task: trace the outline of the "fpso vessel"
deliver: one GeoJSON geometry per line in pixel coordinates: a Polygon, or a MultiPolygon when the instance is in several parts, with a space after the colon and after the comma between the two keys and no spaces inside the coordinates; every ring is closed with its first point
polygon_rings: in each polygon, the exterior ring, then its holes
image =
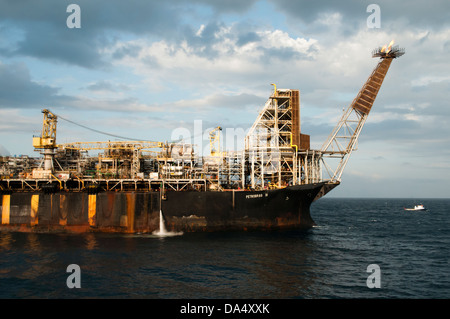
{"type": "Polygon", "coordinates": [[[0,230],[47,232],[152,232],[158,230],[162,220],[168,231],[184,232],[195,231],[297,229],[313,227],[314,223],[310,215],[310,204],[339,185],[343,171],[393,59],[404,54],[404,50],[391,45],[375,49],[372,55],[381,59],[354,100],[343,113],[342,117],[321,148],[316,150],[310,148],[310,137],[300,131],[300,95],[298,90],[274,88],[273,92],[258,114],[257,118],[245,137],[245,148],[241,151],[220,151],[220,126],[210,131],[210,156],[201,156],[195,153],[193,145],[180,142],[126,141],[56,143],[57,120],[64,118],[44,108],[42,136],[33,137],[33,146],[43,157],[2,157],[0,162],[1,222],[0,230]]]}

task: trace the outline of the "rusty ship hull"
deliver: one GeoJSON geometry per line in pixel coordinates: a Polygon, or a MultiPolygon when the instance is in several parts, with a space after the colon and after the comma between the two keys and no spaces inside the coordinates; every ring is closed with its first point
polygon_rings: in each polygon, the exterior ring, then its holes
{"type": "Polygon", "coordinates": [[[327,185],[323,183],[307,185],[289,186],[281,189],[254,191],[235,190],[216,192],[187,191],[183,192],[166,192],[163,199],[160,192],[137,192],[133,191],[115,192],[100,192],[96,194],[90,194],[86,192],[58,192],[54,193],[32,192],[18,192],[1,195],[1,230],[32,232],[110,232],[133,233],[151,233],[159,230],[161,211],[167,231],[184,232],[211,231],[237,231],[306,229],[316,225],[310,215],[310,205],[327,185]]]}

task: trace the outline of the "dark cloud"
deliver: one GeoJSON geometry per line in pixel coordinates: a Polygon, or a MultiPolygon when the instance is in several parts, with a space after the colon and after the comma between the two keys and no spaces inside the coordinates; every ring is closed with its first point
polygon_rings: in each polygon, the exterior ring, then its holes
{"type": "MultiPolygon", "coordinates": [[[[214,20],[200,26],[200,28],[195,29],[192,27],[187,25],[184,27],[183,38],[187,43],[191,49],[195,50],[195,53],[199,56],[213,59],[217,57],[219,53],[214,47],[214,45],[228,40],[236,44],[236,46],[241,47],[247,44],[261,41],[261,36],[256,32],[257,27],[246,22],[237,22],[230,26],[228,26],[223,22],[214,20]],[[225,33],[224,30],[228,30],[225,33]]],[[[233,51],[229,51],[230,55],[234,53],[233,51]]]]}
{"type": "Polygon", "coordinates": [[[59,89],[44,85],[39,84],[31,80],[28,68],[23,63],[18,63],[10,65],[0,64],[0,107],[7,108],[18,107],[18,108],[35,106],[42,103],[45,101],[54,100],[58,93],[59,89]]]}
{"type": "Polygon", "coordinates": [[[128,56],[131,57],[137,57],[139,53],[142,48],[141,46],[134,44],[127,44],[117,49],[116,49],[112,55],[112,58],[117,59],[121,59],[128,56]]]}
{"type": "Polygon", "coordinates": [[[31,56],[48,60],[59,62],[63,62],[87,68],[98,68],[108,66],[99,53],[99,48],[104,47],[104,41],[80,29],[56,28],[50,24],[46,23],[37,23],[28,28],[24,39],[18,42],[18,47],[14,54],[31,56]]]}
{"type": "Polygon", "coordinates": [[[237,42],[235,43],[239,46],[243,46],[249,43],[261,41],[261,37],[255,32],[251,31],[244,31],[240,36],[237,42]]]}
{"type": "Polygon", "coordinates": [[[381,28],[394,24],[401,24],[413,27],[431,27],[437,29],[447,26],[450,20],[450,2],[446,0],[433,0],[426,2],[419,0],[414,0],[406,2],[398,1],[379,0],[375,2],[371,0],[349,0],[345,1],[325,0],[318,1],[298,0],[294,1],[288,0],[270,0],[281,12],[306,24],[307,31],[327,31],[325,27],[314,29],[314,23],[328,14],[338,13],[342,16],[343,31],[350,32],[356,32],[361,26],[365,26],[367,19],[372,12],[367,12],[367,6],[373,3],[379,5],[381,14],[381,28]]]}
{"type": "MultiPolygon", "coordinates": [[[[122,31],[127,31],[135,33],[150,33],[159,30],[160,32],[170,27],[178,16],[177,11],[177,4],[181,1],[172,1],[168,2],[158,1],[149,1],[131,0],[126,2],[117,0],[111,1],[101,1],[79,0],[75,3],[79,5],[81,12],[81,29],[86,29],[94,33],[106,29],[110,29],[122,31]]],[[[68,0],[59,1],[47,0],[40,0],[39,4],[29,1],[14,1],[0,0],[1,9],[0,18],[20,23],[25,22],[31,23],[38,22],[40,23],[45,22],[57,29],[67,29],[66,20],[72,12],[66,12],[68,5],[75,2],[68,0]]]]}
{"type": "MultiPolygon", "coordinates": [[[[95,108],[95,103],[85,99],[74,96],[61,94],[59,87],[55,87],[39,83],[35,81],[31,78],[29,70],[24,63],[0,64],[0,108],[14,108],[19,109],[40,108],[44,107],[55,108],[68,107],[83,108],[85,104],[90,104],[85,108],[95,108]]],[[[99,88],[102,83],[101,81],[97,84],[99,88]]],[[[121,86],[117,84],[116,89],[121,86]]],[[[118,104],[124,101],[117,101],[118,104]]],[[[113,86],[110,90],[114,90],[113,86]]],[[[107,83],[103,83],[105,86],[107,83]]]]}
{"type": "MultiPolygon", "coordinates": [[[[0,20],[4,21],[3,27],[18,28],[24,33],[23,38],[15,42],[15,48],[1,48],[0,53],[6,56],[25,55],[54,61],[58,61],[87,68],[100,68],[109,66],[106,58],[101,53],[101,49],[112,46],[118,40],[118,36],[111,33],[155,36],[176,43],[180,41],[181,30],[185,27],[188,18],[196,15],[196,7],[202,6],[210,8],[215,12],[215,16],[223,12],[242,12],[248,10],[256,0],[244,1],[237,0],[227,1],[185,0],[163,1],[143,1],[139,0],[123,1],[118,0],[110,1],[100,1],[80,0],[76,2],[81,7],[81,28],[69,29],[66,24],[66,20],[73,12],[66,12],[67,6],[74,2],[70,0],[62,1],[42,0],[38,3],[26,1],[14,1],[0,0],[0,20]]],[[[113,52],[113,58],[121,58],[127,55],[132,55],[139,51],[139,47],[126,47],[113,52]]],[[[209,24],[205,30],[203,39],[197,38],[197,41],[209,41],[219,25],[209,24]]]]}
{"type": "Polygon", "coordinates": [[[291,16],[294,16],[301,19],[304,23],[312,23],[318,19],[324,14],[330,14],[338,12],[344,15],[345,22],[359,18],[367,17],[366,8],[370,1],[366,5],[366,1],[355,0],[345,1],[325,0],[317,1],[299,0],[295,1],[285,0],[270,0],[280,10],[291,16]]]}
{"type": "Polygon", "coordinates": [[[219,39],[215,36],[225,25],[223,22],[212,21],[203,26],[202,24],[201,29],[195,29],[190,26],[184,26],[183,39],[186,41],[190,48],[194,49],[196,55],[204,57],[213,58],[217,57],[218,52],[213,48],[214,44],[224,39],[219,39]]]}
{"type": "MultiPolygon", "coordinates": [[[[132,1],[127,2],[119,1],[76,1],[81,9],[81,28],[67,28],[66,21],[71,12],[67,13],[66,8],[72,1],[44,1],[39,1],[39,5],[19,2],[0,1],[0,19],[6,20],[5,24],[23,31],[23,38],[16,42],[15,49],[7,51],[3,48],[2,53],[8,56],[23,55],[54,61],[58,61],[87,68],[100,68],[108,66],[107,60],[101,53],[101,49],[111,46],[117,41],[117,37],[111,35],[110,31],[128,32],[134,34],[158,34],[166,37],[169,32],[175,33],[178,26],[177,22],[180,18],[177,13],[176,6],[168,6],[166,2],[132,1]]],[[[129,47],[116,52],[116,56],[121,56],[132,53],[136,48],[129,47]]]]}
{"type": "Polygon", "coordinates": [[[258,0],[229,0],[225,1],[221,0],[185,0],[189,3],[193,3],[202,4],[206,6],[210,7],[218,13],[239,13],[244,12],[250,9],[258,0]]]}

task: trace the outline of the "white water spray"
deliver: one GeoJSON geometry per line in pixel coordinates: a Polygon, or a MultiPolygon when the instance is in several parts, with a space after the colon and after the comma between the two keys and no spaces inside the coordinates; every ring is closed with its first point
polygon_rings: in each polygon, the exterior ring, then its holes
{"type": "Polygon", "coordinates": [[[162,212],[162,210],[160,210],[160,221],[159,225],[160,225],[159,232],[162,236],[162,234],[167,234],[167,231],[165,226],[164,219],[162,212]]]}
{"type": "Polygon", "coordinates": [[[159,230],[153,232],[152,234],[155,235],[163,237],[168,236],[176,236],[181,235],[184,233],[182,232],[171,232],[167,231],[164,220],[164,216],[163,215],[162,210],[160,210],[160,215],[159,220],[160,218],[159,225],[159,230]]]}

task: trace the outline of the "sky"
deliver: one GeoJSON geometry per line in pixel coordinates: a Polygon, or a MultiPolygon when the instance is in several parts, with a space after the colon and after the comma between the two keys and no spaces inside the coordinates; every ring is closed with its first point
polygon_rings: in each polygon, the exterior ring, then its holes
{"type": "Polygon", "coordinates": [[[350,104],[378,62],[371,55],[372,50],[393,41],[407,52],[393,62],[359,139],[358,148],[352,155],[342,177],[342,183],[328,197],[402,197],[415,198],[448,197],[450,193],[450,109],[448,103],[450,84],[450,2],[446,0],[417,1],[355,0],[342,1],[270,0],[172,0],[168,1],[32,0],[14,1],[0,0],[0,154],[39,156],[32,148],[32,135],[40,135],[42,127],[42,109],[47,108],[58,116],[57,143],[115,140],[114,137],[82,128],[61,118],[104,132],[140,140],[169,141],[202,132],[196,141],[202,150],[209,147],[207,136],[211,129],[220,125],[224,133],[236,133],[237,137],[225,139],[224,149],[240,149],[239,138],[250,128],[273,89],[272,82],[279,88],[300,89],[302,133],[310,135],[312,147],[319,148],[337,123],[343,109],[350,104]],[[78,20],[67,7],[77,3],[80,13],[78,20]],[[378,5],[380,16],[367,9],[370,4],[378,5]],[[80,27],[68,27],[77,21],[80,27]]]}

